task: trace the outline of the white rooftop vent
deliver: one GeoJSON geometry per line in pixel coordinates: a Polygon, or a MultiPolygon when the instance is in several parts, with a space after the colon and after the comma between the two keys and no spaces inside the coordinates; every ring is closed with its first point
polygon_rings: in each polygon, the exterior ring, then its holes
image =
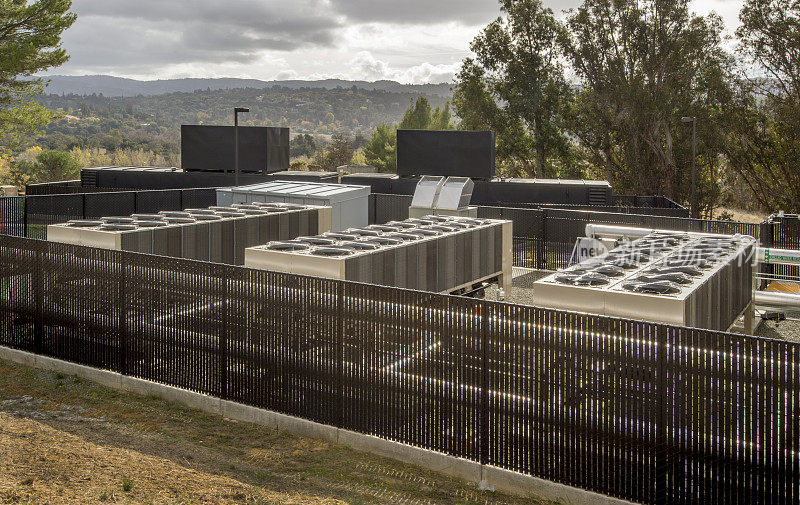
{"type": "Polygon", "coordinates": [[[431,215],[440,215],[470,217],[477,217],[477,207],[469,207],[474,183],[470,178],[462,177],[449,177],[445,178],[438,176],[423,176],[418,183],[409,210],[409,218],[419,218],[431,215]]]}
{"type": "Polygon", "coordinates": [[[432,209],[437,203],[441,189],[444,183],[444,177],[438,176],[423,176],[417,184],[412,201],[411,206],[416,207],[432,209]]]}
{"type": "Polygon", "coordinates": [[[470,202],[474,186],[473,182],[470,178],[464,177],[448,177],[444,182],[441,188],[437,202],[435,206],[436,209],[453,210],[458,210],[468,207],[470,202]]]}

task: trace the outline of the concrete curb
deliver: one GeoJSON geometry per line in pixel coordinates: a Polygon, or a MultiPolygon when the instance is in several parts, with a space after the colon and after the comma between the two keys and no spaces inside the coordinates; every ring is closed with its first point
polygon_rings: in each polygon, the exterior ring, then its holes
{"type": "Polygon", "coordinates": [[[421,467],[478,484],[481,489],[492,490],[573,505],[623,505],[631,502],[545,480],[535,477],[413,446],[339,428],[182,389],[87,366],[0,346],[0,359],[35,368],[77,376],[113,389],[144,396],[153,396],[230,419],[257,424],[305,437],[320,439],[333,443],[344,445],[356,450],[381,456],[421,467]]]}

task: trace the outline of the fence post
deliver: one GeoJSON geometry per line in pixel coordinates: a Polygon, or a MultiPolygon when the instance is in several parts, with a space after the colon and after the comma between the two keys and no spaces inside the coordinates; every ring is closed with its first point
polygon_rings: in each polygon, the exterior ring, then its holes
{"type": "Polygon", "coordinates": [[[228,398],[228,384],[227,361],[228,333],[228,314],[229,310],[228,303],[228,280],[223,269],[220,276],[222,283],[221,315],[222,319],[221,329],[219,339],[219,345],[220,391],[221,398],[227,400],[228,398]]]}
{"type": "Polygon", "coordinates": [[[119,373],[127,376],[127,340],[128,336],[127,327],[126,287],[126,254],[123,252],[118,252],[120,269],[118,288],[118,304],[119,308],[118,317],[119,349],[119,373]]]}
{"type": "MultiPolygon", "coordinates": [[[[772,247],[775,245],[774,241],[775,223],[771,216],[766,218],[764,222],[761,223],[759,233],[759,240],[761,247],[772,247]]],[[[761,263],[759,266],[760,273],[769,275],[774,274],[774,265],[765,263],[761,263]]],[[[759,288],[760,289],[765,289],[769,281],[768,279],[762,279],[759,288]]]]}
{"type": "Polygon", "coordinates": [[[539,229],[540,229],[537,251],[537,269],[544,269],[545,267],[546,257],[545,250],[547,239],[546,234],[547,226],[546,222],[547,218],[547,213],[546,209],[542,209],[539,214],[540,225],[539,229]]]}
{"type": "Polygon", "coordinates": [[[40,247],[36,244],[35,257],[31,279],[33,284],[35,313],[34,328],[34,352],[39,355],[42,351],[43,327],[43,322],[44,286],[42,258],[42,253],[40,247]]]}
{"type": "Polygon", "coordinates": [[[86,212],[86,193],[82,193],[81,196],[82,206],[82,210],[81,215],[83,219],[87,219],[86,212]]]}
{"type": "Polygon", "coordinates": [[[667,379],[668,361],[668,353],[667,349],[668,339],[668,333],[667,326],[659,324],[657,328],[657,348],[656,379],[657,411],[655,448],[656,470],[656,480],[655,499],[654,503],[659,505],[667,503],[667,491],[669,487],[669,477],[671,469],[670,451],[667,430],[669,419],[668,403],[670,398],[668,394],[669,383],[667,379]]]}
{"type": "Polygon", "coordinates": [[[23,199],[23,237],[28,237],[28,199],[27,195],[22,197],[23,199]]]}
{"type": "Polygon", "coordinates": [[[336,415],[336,427],[344,428],[344,402],[343,379],[343,372],[344,352],[343,348],[344,332],[344,315],[343,311],[344,295],[344,283],[341,281],[335,281],[337,286],[336,319],[336,341],[337,357],[336,364],[337,368],[336,373],[337,398],[336,415]]]}
{"type": "Polygon", "coordinates": [[[490,305],[486,301],[481,301],[477,305],[480,311],[481,337],[481,376],[480,439],[479,460],[481,465],[487,464],[489,457],[490,444],[489,415],[489,378],[488,367],[489,339],[489,316],[488,314],[490,305]]]}

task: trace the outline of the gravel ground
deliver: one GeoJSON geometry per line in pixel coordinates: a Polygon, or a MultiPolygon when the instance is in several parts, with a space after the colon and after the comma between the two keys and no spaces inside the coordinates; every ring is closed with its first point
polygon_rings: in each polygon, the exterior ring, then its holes
{"type": "Polygon", "coordinates": [[[800,321],[786,320],[781,322],[769,321],[762,321],[756,331],[756,335],[763,337],[785,340],[796,342],[800,342],[800,321]]]}
{"type": "MultiPolygon", "coordinates": [[[[514,268],[514,274],[511,293],[506,293],[505,301],[516,304],[525,305],[534,305],[533,285],[535,281],[550,274],[552,272],[514,268]]],[[[498,300],[498,285],[493,285],[486,289],[486,299],[491,300],[498,300]]]]}
{"type": "MultiPolygon", "coordinates": [[[[511,294],[507,292],[505,301],[516,304],[525,305],[536,305],[533,290],[533,282],[553,272],[515,268],[511,294]]],[[[755,334],[762,337],[800,342],[800,321],[788,320],[779,322],[771,321],[762,321],[758,314],[755,321],[759,323],[755,334]]],[[[486,300],[498,300],[498,288],[496,284],[486,289],[486,300]]]]}

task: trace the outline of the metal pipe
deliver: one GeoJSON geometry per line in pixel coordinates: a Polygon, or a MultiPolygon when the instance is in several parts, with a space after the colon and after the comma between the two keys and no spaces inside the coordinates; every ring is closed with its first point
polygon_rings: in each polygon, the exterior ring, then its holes
{"type": "Polygon", "coordinates": [[[754,301],[757,305],[778,308],[787,308],[800,309],[800,294],[796,294],[783,292],[769,291],[754,291],[754,301]]]}
{"type": "Polygon", "coordinates": [[[587,237],[594,238],[640,238],[654,232],[680,234],[691,236],[706,236],[710,235],[727,236],[731,235],[714,234],[676,230],[672,230],[611,225],[602,224],[588,223],[585,228],[585,233],[587,237]]]}

